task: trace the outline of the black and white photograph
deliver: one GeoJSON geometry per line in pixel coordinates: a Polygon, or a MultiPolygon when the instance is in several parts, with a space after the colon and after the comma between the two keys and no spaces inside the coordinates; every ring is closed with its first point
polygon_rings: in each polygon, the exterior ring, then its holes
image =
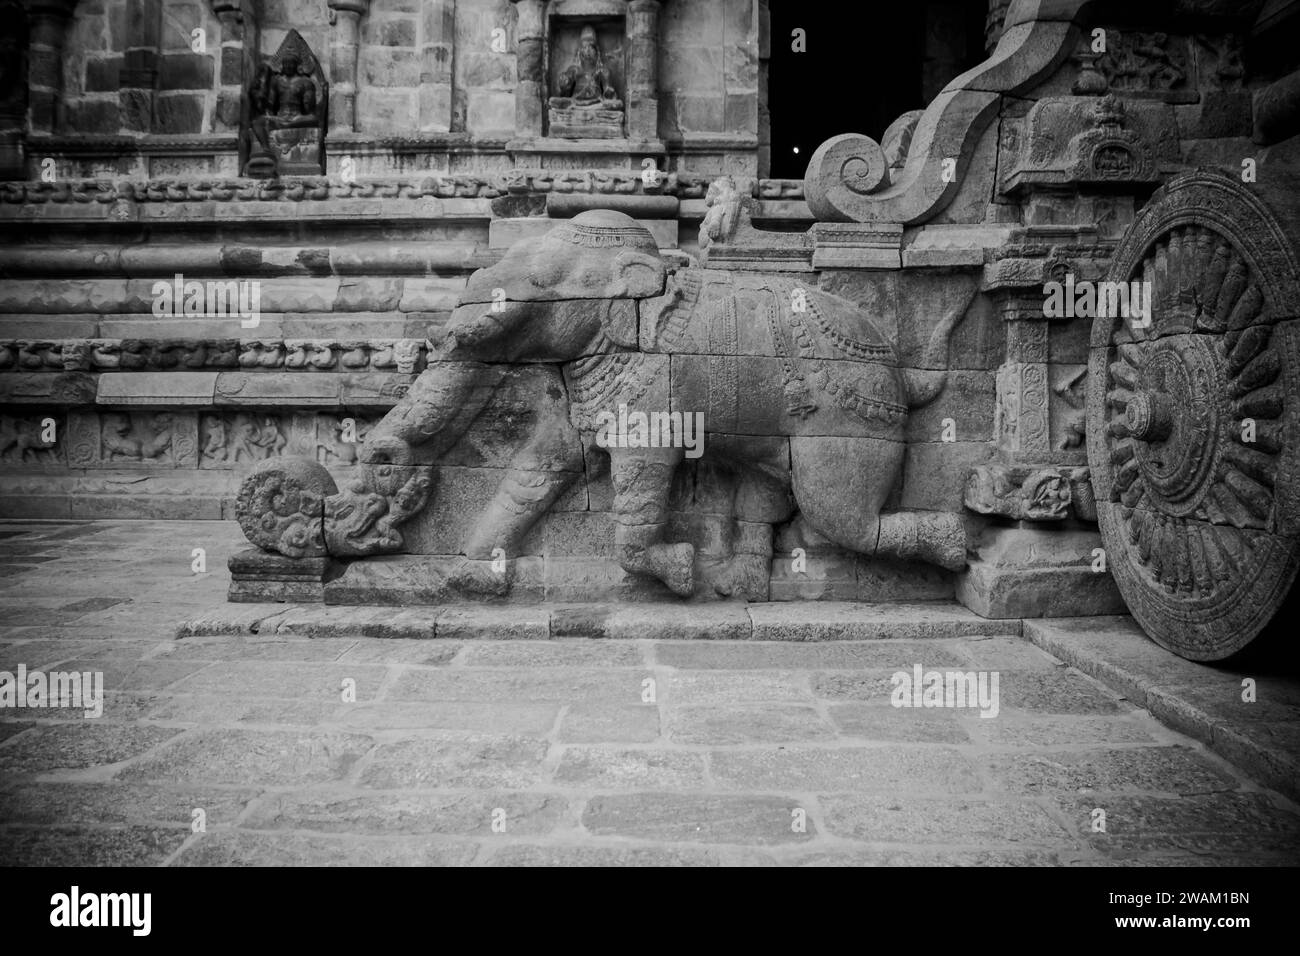
{"type": "Polygon", "coordinates": [[[262,892],[347,893],[354,879],[258,882],[260,867],[891,868],[989,871],[987,913],[1015,885],[1045,906],[1074,870],[1078,914],[1113,937],[1167,927],[1245,941],[1263,896],[1300,851],[1300,0],[0,0],[0,864],[38,895],[23,922],[144,937],[177,912],[156,893],[190,885],[262,892]],[[149,892],[114,896],[129,871],[149,892]]]}

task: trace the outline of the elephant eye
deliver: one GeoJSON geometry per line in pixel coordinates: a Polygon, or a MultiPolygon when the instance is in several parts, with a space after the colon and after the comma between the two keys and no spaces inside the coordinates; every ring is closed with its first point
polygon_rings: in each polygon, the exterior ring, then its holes
{"type": "Polygon", "coordinates": [[[534,260],[533,267],[528,274],[528,281],[537,288],[548,289],[557,285],[562,281],[566,268],[563,262],[554,258],[548,257],[538,260],[534,260]]]}

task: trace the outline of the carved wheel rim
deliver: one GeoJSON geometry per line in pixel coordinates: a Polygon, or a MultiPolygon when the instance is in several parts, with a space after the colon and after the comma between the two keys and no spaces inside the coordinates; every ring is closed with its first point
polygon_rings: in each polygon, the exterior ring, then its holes
{"type": "Polygon", "coordinates": [[[1221,174],[1200,172],[1176,179],[1153,198],[1115,251],[1110,280],[1151,283],[1150,323],[1119,317],[1098,317],[1093,324],[1089,396],[1088,445],[1106,561],[1134,617],[1157,643],[1193,660],[1220,660],[1245,647],[1269,621],[1288,593],[1300,567],[1300,440],[1300,320],[1296,320],[1296,260],[1290,243],[1267,208],[1241,184],[1221,174]]]}

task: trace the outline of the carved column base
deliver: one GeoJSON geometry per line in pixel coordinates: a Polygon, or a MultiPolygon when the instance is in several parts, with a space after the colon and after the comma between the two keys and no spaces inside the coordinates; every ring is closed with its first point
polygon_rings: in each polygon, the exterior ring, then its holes
{"type": "Polygon", "coordinates": [[[955,597],[966,607],[985,618],[999,619],[1086,616],[1126,613],[1126,607],[1110,572],[1100,569],[1095,551],[1101,548],[1100,535],[1094,530],[1064,530],[1042,527],[997,525],[986,528],[975,546],[976,557],[956,577],[955,597]]]}
{"type": "Polygon", "coordinates": [[[231,556],[228,561],[232,579],[228,592],[228,601],[253,603],[274,602],[300,603],[323,601],[325,584],[343,573],[345,565],[328,557],[290,558],[256,549],[249,549],[231,556]]]}

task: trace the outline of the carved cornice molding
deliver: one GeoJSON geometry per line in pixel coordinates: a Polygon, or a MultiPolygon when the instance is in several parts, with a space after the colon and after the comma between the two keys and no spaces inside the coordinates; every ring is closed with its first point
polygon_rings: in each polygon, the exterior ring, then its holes
{"type": "Polygon", "coordinates": [[[330,10],[330,22],[335,23],[339,12],[356,14],[359,18],[367,16],[370,8],[371,0],[328,0],[328,6],[330,10]]]}
{"type": "MultiPolygon", "coordinates": [[[[325,371],[395,370],[409,375],[423,367],[429,343],[415,339],[388,339],[349,340],[303,339],[102,339],[0,340],[0,376],[68,371],[123,372],[211,369],[242,369],[246,371],[290,371],[306,373],[325,371]]],[[[0,395],[6,394],[5,378],[0,378],[0,395]]]]}
{"type": "MultiPolygon", "coordinates": [[[[506,195],[546,194],[551,192],[635,195],[646,193],[640,173],[626,170],[575,172],[511,170],[496,174],[426,177],[418,179],[380,179],[346,182],[320,177],[285,178],[278,180],[229,179],[215,180],[153,180],[140,182],[96,180],[65,181],[60,183],[12,182],[0,184],[0,206],[131,201],[139,203],[309,201],[361,199],[494,198],[506,195]]],[[[703,199],[710,179],[672,174],[668,174],[650,193],[688,199],[703,199]]],[[[799,180],[761,180],[751,190],[758,199],[801,199],[799,180]]]]}
{"type": "Polygon", "coordinates": [[[220,19],[227,16],[233,17],[236,22],[243,22],[243,13],[241,0],[209,0],[213,13],[220,19]]]}

